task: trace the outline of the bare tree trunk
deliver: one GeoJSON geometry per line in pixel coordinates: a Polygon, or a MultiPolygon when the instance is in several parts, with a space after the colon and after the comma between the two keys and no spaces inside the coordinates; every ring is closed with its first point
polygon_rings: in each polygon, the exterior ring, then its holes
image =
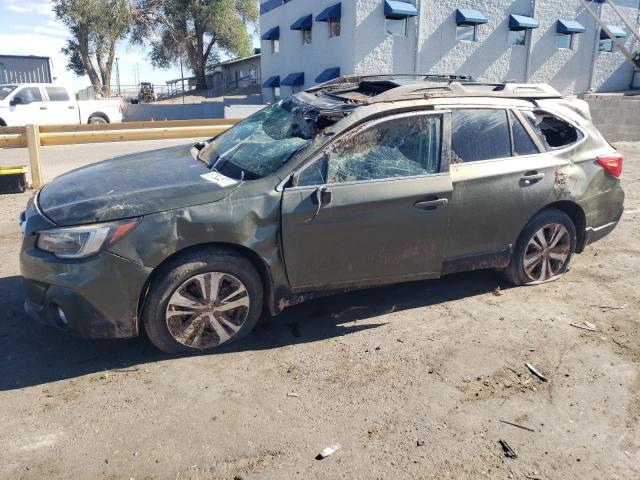
{"type": "Polygon", "coordinates": [[[100,79],[91,59],[89,52],[89,43],[87,30],[87,26],[80,26],[77,33],[78,49],[83,62],[84,67],[93,87],[96,91],[100,91],[102,87],[100,79]]]}
{"type": "MultiPolygon", "coordinates": [[[[194,71],[196,78],[196,89],[206,89],[206,62],[204,42],[204,32],[198,21],[194,21],[195,45],[195,60],[194,71]]],[[[193,15],[196,19],[199,17],[193,15]]]]}
{"type": "Polygon", "coordinates": [[[116,45],[117,40],[111,39],[109,43],[109,50],[107,59],[103,74],[102,75],[103,95],[107,97],[110,96],[111,77],[115,55],[115,51],[116,45]]]}

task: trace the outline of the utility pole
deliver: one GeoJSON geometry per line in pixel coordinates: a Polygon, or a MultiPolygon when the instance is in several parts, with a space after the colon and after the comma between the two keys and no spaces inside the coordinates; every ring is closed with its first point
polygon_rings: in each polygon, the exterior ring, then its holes
{"type": "Polygon", "coordinates": [[[180,56],[180,66],[181,74],[182,94],[182,102],[184,105],[185,101],[185,89],[184,80],[183,65],[182,56],[180,56]]]}
{"type": "Polygon", "coordinates": [[[119,65],[119,57],[116,57],[116,76],[117,86],[118,96],[121,96],[121,86],[120,82],[119,65]]]}

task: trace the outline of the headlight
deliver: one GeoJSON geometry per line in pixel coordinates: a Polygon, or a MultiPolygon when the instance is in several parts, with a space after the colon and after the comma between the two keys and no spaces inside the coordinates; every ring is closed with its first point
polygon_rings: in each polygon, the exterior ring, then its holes
{"type": "Polygon", "coordinates": [[[104,245],[113,245],[131,231],[140,223],[140,219],[134,219],[125,221],[85,226],[45,230],[38,233],[37,248],[52,253],[60,258],[69,259],[75,259],[86,258],[99,252],[104,245]]]}

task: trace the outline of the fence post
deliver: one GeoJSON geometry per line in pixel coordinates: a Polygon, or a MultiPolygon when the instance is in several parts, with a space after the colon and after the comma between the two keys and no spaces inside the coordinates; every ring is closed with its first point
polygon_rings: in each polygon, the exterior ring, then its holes
{"type": "Polygon", "coordinates": [[[40,140],[39,125],[26,125],[27,143],[29,154],[30,167],[32,183],[32,187],[36,189],[40,188],[43,183],[41,170],[40,149],[40,140]]]}

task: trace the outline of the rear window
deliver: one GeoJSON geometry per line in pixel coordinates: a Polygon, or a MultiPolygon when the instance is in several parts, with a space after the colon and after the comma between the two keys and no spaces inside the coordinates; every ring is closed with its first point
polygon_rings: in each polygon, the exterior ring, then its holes
{"type": "Polygon", "coordinates": [[[523,114],[538,136],[545,147],[549,149],[561,148],[575,143],[583,137],[582,133],[572,125],[547,112],[536,112],[524,111],[523,114]]]}
{"type": "Polygon", "coordinates": [[[452,163],[465,163],[493,159],[511,157],[511,140],[506,110],[488,109],[453,109],[452,114],[452,163]]]}
{"type": "Polygon", "coordinates": [[[47,94],[50,101],[69,101],[70,99],[68,93],[66,89],[61,87],[46,87],[47,94]]]}

